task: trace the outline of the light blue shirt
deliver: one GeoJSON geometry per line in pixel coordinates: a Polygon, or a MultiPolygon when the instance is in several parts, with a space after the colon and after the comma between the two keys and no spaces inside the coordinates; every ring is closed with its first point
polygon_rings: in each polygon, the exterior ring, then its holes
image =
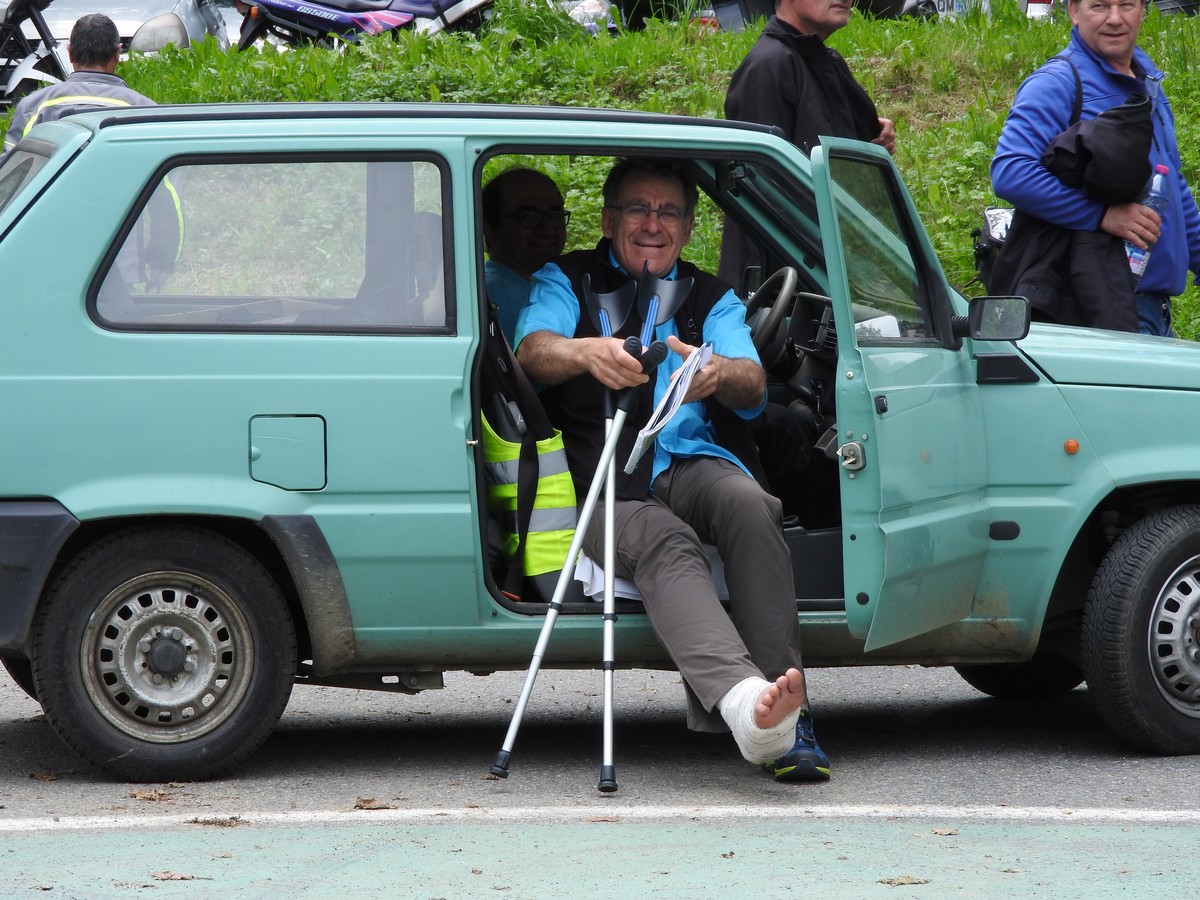
{"type": "Polygon", "coordinates": [[[528,303],[531,287],[531,282],[505,264],[489,259],[484,264],[487,294],[489,301],[497,307],[497,317],[503,334],[510,346],[514,346],[518,318],[528,303]]]}
{"type": "MultiPolygon", "coordinates": [[[[520,315],[517,327],[517,344],[526,336],[541,330],[573,338],[579,324],[580,304],[565,273],[554,263],[549,263],[533,275],[529,304],[520,315]]],[[[747,470],[735,456],[717,443],[715,432],[703,401],[694,401],[683,406],[657,436],[652,469],[652,481],[668,467],[673,457],[711,456],[728,460],[747,470]]],[[[759,362],[745,319],[745,306],[731,289],[718,300],[703,323],[702,341],[712,344],[714,353],[729,358],[744,358],[759,362]]],[[[672,374],[683,364],[683,358],[673,351],[668,351],[667,357],[659,367],[653,397],[657,405],[669,386],[672,374]]],[[[665,341],[669,335],[679,336],[673,318],[655,328],[655,338],[665,341]]],[[[754,419],[766,406],[766,391],[754,408],[733,410],[743,419],[754,419]]],[[[677,278],[677,267],[673,267],[666,280],[677,278]]],[[[620,468],[626,463],[624,459],[616,461],[620,468]]],[[[617,265],[610,251],[610,262],[617,265]]]]}

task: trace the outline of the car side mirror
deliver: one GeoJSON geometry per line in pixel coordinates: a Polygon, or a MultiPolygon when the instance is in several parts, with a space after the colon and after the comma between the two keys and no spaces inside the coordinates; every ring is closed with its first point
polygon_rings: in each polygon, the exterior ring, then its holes
{"type": "Polygon", "coordinates": [[[985,296],[970,299],[967,317],[954,317],[954,331],[956,336],[985,341],[1013,341],[1022,339],[1028,334],[1031,318],[1030,304],[1026,298],[1015,296],[985,296]]]}

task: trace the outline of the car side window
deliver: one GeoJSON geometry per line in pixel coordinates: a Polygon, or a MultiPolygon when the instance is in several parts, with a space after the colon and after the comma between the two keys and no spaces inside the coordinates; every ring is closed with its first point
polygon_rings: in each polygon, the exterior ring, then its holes
{"type": "Polygon", "coordinates": [[[133,330],[449,332],[446,223],[442,218],[448,180],[433,160],[241,160],[225,162],[196,161],[176,165],[159,178],[108,259],[93,298],[97,317],[106,325],[133,330]]]}

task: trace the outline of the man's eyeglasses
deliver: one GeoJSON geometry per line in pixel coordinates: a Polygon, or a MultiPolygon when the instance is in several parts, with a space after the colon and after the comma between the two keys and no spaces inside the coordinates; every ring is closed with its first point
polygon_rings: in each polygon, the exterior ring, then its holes
{"type": "Polygon", "coordinates": [[[653,208],[637,201],[620,205],[610,204],[606,208],[619,212],[625,219],[634,224],[644,223],[653,214],[657,216],[661,225],[668,227],[674,227],[679,225],[689,216],[686,211],[674,205],[665,205],[657,208],[653,208]]]}
{"type": "Polygon", "coordinates": [[[503,216],[501,218],[514,220],[520,227],[528,229],[536,229],[542,226],[544,222],[555,228],[565,228],[569,222],[571,215],[570,211],[561,209],[551,210],[541,210],[529,207],[525,207],[503,216]]]}

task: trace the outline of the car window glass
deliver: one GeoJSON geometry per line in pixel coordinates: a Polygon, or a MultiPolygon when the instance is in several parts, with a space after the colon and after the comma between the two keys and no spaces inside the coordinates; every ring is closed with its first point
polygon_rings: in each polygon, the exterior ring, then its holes
{"type": "Polygon", "coordinates": [[[927,341],[934,336],[928,312],[927,287],[923,283],[903,226],[908,220],[887,168],[858,160],[834,156],[829,163],[835,185],[834,198],[850,295],[854,307],[857,339],[860,344],[910,339],[927,341]]]}
{"type": "Polygon", "coordinates": [[[810,188],[800,183],[791,175],[766,162],[746,159],[728,163],[728,177],[720,179],[727,189],[742,195],[753,204],[753,218],[758,224],[758,228],[771,227],[801,241],[808,252],[820,251],[820,240],[815,199],[810,188]]]}
{"type": "Polygon", "coordinates": [[[36,154],[14,149],[5,160],[4,164],[0,171],[0,210],[4,209],[20,191],[21,189],[46,162],[46,157],[36,154]]]}
{"type": "Polygon", "coordinates": [[[157,182],[114,253],[96,294],[96,308],[100,319],[117,326],[183,330],[369,330],[445,330],[448,323],[442,214],[444,179],[436,163],[425,161],[241,161],[178,165],[157,182]]]}

